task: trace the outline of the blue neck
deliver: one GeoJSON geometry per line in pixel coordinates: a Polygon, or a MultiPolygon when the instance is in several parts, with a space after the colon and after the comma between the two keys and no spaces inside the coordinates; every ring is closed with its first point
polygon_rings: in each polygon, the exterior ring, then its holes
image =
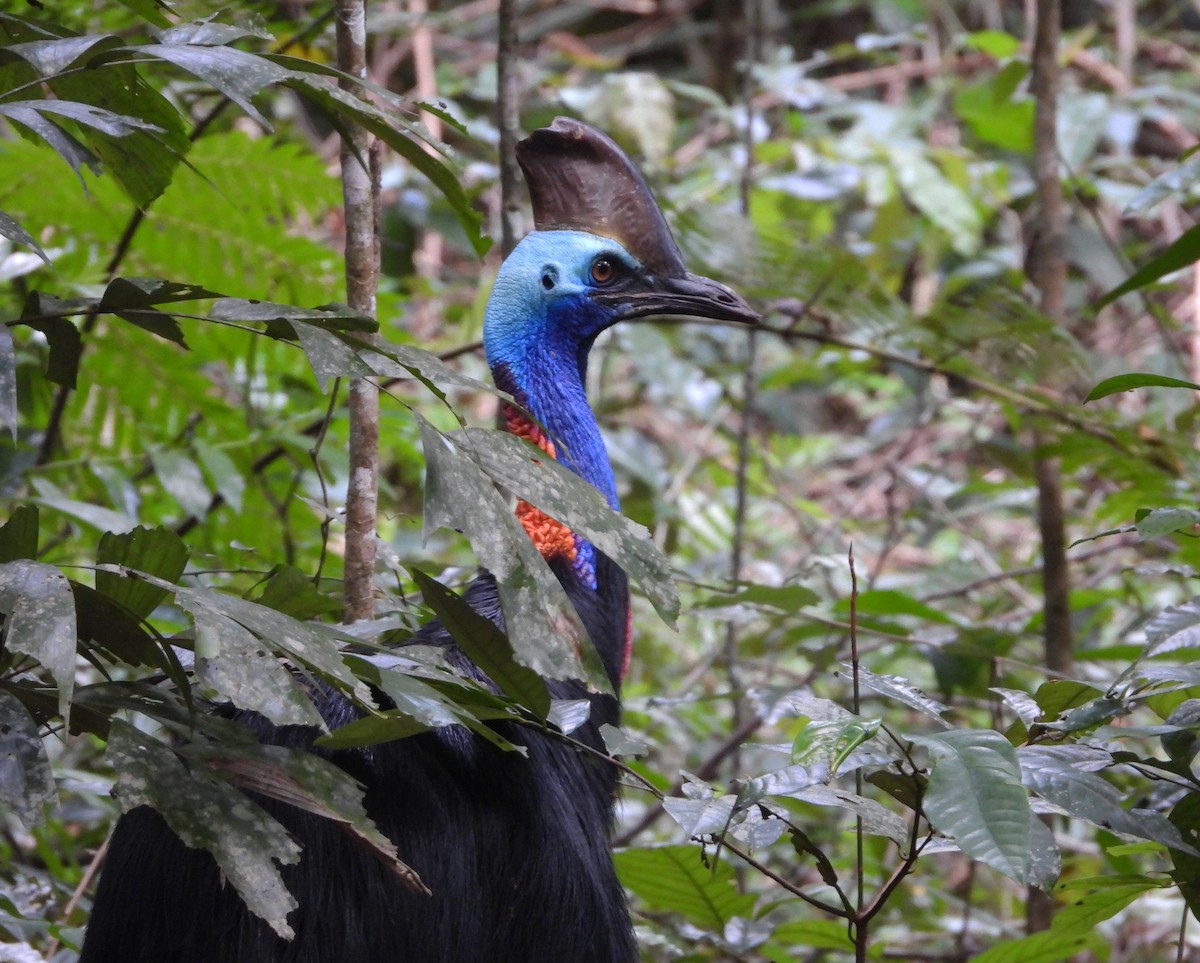
{"type": "Polygon", "coordinates": [[[596,419],[588,402],[584,386],[587,346],[582,347],[575,357],[543,341],[531,346],[519,361],[492,361],[492,370],[497,386],[511,394],[541,425],[555,446],[558,460],[596,488],[605,498],[610,507],[619,511],[619,502],[612,470],[596,419]]]}

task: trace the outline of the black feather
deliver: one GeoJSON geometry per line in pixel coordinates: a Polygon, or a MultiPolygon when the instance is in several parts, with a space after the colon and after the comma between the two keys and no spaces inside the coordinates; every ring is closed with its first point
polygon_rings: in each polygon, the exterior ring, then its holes
{"type": "MultiPolygon", "coordinates": [[[[496,725],[504,739],[527,746],[528,758],[501,750],[457,725],[360,750],[317,750],[366,785],[366,810],[433,892],[432,897],[415,894],[331,821],[271,799],[256,798],[305,848],[300,863],[283,868],[283,878],[300,905],[289,917],[297,937],[285,942],[249,911],[206,851],[188,849],[154,810],[143,806],[122,817],[112,839],[81,958],[82,963],[404,963],[624,963],[638,958],[624,898],[609,855],[612,798],[617,784],[613,767],[550,736],[513,724],[496,725]]],[[[579,587],[564,564],[554,567],[614,680],[625,641],[628,587],[620,567],[600,556],[598,594],[579,587]]],[[[572,737],[602,752],[599,726],[618,722],[618,703],[612,696],[588,695],[579,682],[550,682],[554,698],[591,698],[591,718],[572,737]]],[[[317,731],[309,727],[275,727],[258,715],[225,708],[224,713],[251,728],[262,742],[308,749],[317,731]]],[[[465,594],[475,610],[503,625],[493,579],[485,572],[465,594]]],[[[479,676],[438,622],[427,625],[412,641],[445,647],[448,659],[479,676]]],[[[331,728],[357,717],[356,710],[341,696],[325,692],[318,707],[331,728]]]]}

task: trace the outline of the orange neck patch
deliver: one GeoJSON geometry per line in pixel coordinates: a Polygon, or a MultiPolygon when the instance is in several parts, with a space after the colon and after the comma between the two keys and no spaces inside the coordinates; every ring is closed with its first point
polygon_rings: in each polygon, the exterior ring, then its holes
{"type": "MultiPolygon", "coordinates": [[[[572,531],[566,526],[525,501],[518,501],[515,513],[537,550],[545,559],[564,558],[571,562],[576,560],[578,553],[577,539],[572,531]]],[[[514,407],[506,404],[502,406],[507,431],[531,442],[553,459],[557,460],[554,443],[545,434],[542,429],[514,407]]]]}

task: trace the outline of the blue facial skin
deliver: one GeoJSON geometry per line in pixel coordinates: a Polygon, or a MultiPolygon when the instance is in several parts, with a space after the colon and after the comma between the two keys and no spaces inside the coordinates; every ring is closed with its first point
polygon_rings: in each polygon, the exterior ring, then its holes
{"type": "Polygon", "coordinates": [[[614,478],[602,439],[584,390],[588,354],[596,337],[620,318],[615,308],[593,302],[588,293],[597,288],[591,277],[592,266],[604,256],[620,271],[637,272],[641,265],[616,241],[587,233],[571,231],[533,232],[524,238],[502,265],[486,310],[484,328],[484,347],[497,384],[512,394],[543,425],[557,449],[559,460],[599,490],[613,509],[619,508],[614,478]]]}

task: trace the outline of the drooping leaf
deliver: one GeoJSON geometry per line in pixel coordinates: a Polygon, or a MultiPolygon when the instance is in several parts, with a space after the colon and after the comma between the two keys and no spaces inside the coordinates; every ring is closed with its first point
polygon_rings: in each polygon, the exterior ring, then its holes
{"type": "Polygon", "coordinates": [[[225,617],[242,625],[273,650],[298,664],[309,667],[323,675],[337,680],[365,704],[371,703],[369,690],[347,667],[340,654],[339,643],[350,639],[333,627],[311,622],[302,622],[270,608],[211,589],[172,586],[159,579],[146,576],[151,583],[174,592],[176,602],[190,612],[204,611],[208,615],[225,617]]]}
{"type": "Polygon", "coordinates": [[[1126,810],[1122,805],[1123,795],[1119,789],[1096,774],[1095,769],[1105,763],[1104,753],[1081,746],[1023,746],[1018,752],[1024,784],[1044,799],[1071,816],[1111,831],[1144,839],[1150,839],[1172,848],[1194,852],[1184,841],[1176,828],[1163,814],[1145,809],[1126,810]]]}
{"type": "Polygon", "coordinates": [[[321,390],[326,391],[330,381],[339,377],[364,377],[372,375],[372,370],[349,345],[334,334],[292,318],[291,325],[298,337],[321,390]]]}
{"type": "Polygon", "coordinates": [[[138,57],[155,57],[170,63],[196,76],[230,99],[250,117],[268,130],[272,129],[270,123],[253,104],[252,99],[267,87],[282,83],[292,77],[292,72],[261,56],[227,46],[202,46],[189,43],[168,42],[123,48],[125,54],[138,57]]]}
{"type": "Polygon", "coordinates": [[[280,662],[271,650],[240,624],[203,606],[188,607],[182,603],[193,617],[196,635],[196,653],[195,668],[198,679],[240,708],[258,712],[276,725],[308,725],[323,728],[320,714],[296,675],[280,662]]]}
{"type": "Polygon", "coordinates": [[[262,29],[256,29],[244,24],[227,24],[216,21],[210,16],[154,32],[154,36],[161,45],[173,45],[218,46],[232,43],[240,39],[253,38],[273,41],[273,35],[262,29]]]}
{"type": "Polygon", "coordinates": [[[1169,607],[1146,623],[1145,628],[1146,645],[1144,655],[1148,658],[1188,649],[1200,648],[1200,598],[1196,598],[1179,606],[1169,607]]]}
{"type": "Polygon", "coordinates": [[[0,804],[19,818],[28,830],[44,822],[44,807],[55,805],[58,800],[57,789],[49,759],[36,724],[21,701],[11,693],[0,689],[0,804]]]}
{"type": "Polygon", "coordinates": [[[9,215],[0,210],[0,235],[14,242],[31,248],[48,266],[51,262],[45,252],[30,233],[17,221],[9,215]]]}
{"type": "Polygon", "coordinates": [[[951,836],[966,855],[985,863],[1018,882],[1025,882],[1030,854],[1030,806],[1027,794],[1021,783],[1021,768],[1014,749],[1003,736],[993,730],[957,730],[935,735],[910,737],[915,743],[925,746],[931,753],[933,765],[924,799],[924,814],[938,830],[951,836]]]}
{"type": "MultiPolygon", "coordinates": [[[[945,725],[942,715],[951,708],[928,696],[924,692],[907,680],[897,676],[876,674],[861,667],[857,670],[859,682],[867,688],[925,714],[945,725]]],[[[848,679],[853,673],[853,666],[848,663],[842,663],[848,679]]]]}
{"type": "Polygon", "coordinates": [[[27,559],[17,559],[0,565],[0,610],[6,614],[5,636],[8,649],[32,657],[49,672],[58,688],[58,708],[63,718],[68,719],[74,679],[77,632],[75,607],[69,581],[57,567],[27,559]]]}
{"type": "Polygon", "coordinates": [[[698,846],[670,846],[620,850],[614,854],[614,860],[621,883],[635,893],[653,909],[680,914],[691,923],[707,931],[720,933],[732,918],[749,914],[755,905],[756,895],[738,892],[734,870],[725,861],[714,865],[706,863],[698,846]]]}
{"type": "Polygon", "coordinates": [[[1200,390],[1200,385],[1176,378],[1146,373],[1128,373],[1106,379],[1094,386],[1083,401],[1087,403],[1116,393],[1144,387],[1170,387],[1200,390]]]}
{"type": "Polygon", "coordinates": [[[1181,194],[1187,191],[1200,180],[1200,154],[1194,154],[1178,166],[1156,177],[1136,194],[1127,204],[1124,211],[1125,216],[1142,214],[1173,194],[1181,194]]]}
{"type": "Polygon", "coordinates": [[[0,563],[8,562],[18,559],[35,559],[37,555],[39,523],[39,513],[36,505],[20,504],[13,509],[9,517],[0,528],[0,563]]]}
{"type": "Polygon", "coordinates": [[[489,677],[503,692],[532,711],[539,719],[544,719],[550,710],[550,696],[544,680],[533,671],[515,660],[511,644],[505,633],[489,619],[479,614],[457,595],[419,570],[413,569],[411,574],[424,599],[459,646],[489,677]]]}
{"type": "Polygon", "coordinates": [[[903,851],[907,851],[912,841],[909,827],[902,818],[875,801],[832,786],[820,785],[807,787],[791,794],[793,798],[818,806],[844,809],[862,820],[863,830],[870,834],[888,837],[903,851]]]}
{"type": "Polygon", "coordinates": [[[1139,877],[1133,878],[1108,876],[1072,880],[1064,885],[1059,892],[1068,898],[1066,903],[1056,911],[1051,930],[1056,932],[1082,934],[1093,933],[1099,924],[1115,915],[1144,893],[1171,885],[1167,880],[1139,877]]]}
{"type": "Polygon", "coordinates": [[[197,768],[184,766],[173,749],[119,720],[114,721],[106,755],[118,774],[114,791],[125,812],[142,804],[154,807],[188,847],[207,849],[253,913],[266,921],[279,936],[290,939],[294,934],[286,919],[297,904],[284,884],[277,863],[286,865],[298,862],[302,850],[282,826],[237,789],[197,768]]]}
{"type": "MultiPolygon", "coordinates": [[[[190,553],[178,535],[170,529],[138,527],[126,533],[105,532],[100,539],[96,560],[98,565],[112,564],[156,576],[167,582],[175,582],[183,575],[190,553]]],[[[138,618],[148,617],[168,596],[167,590],[141,579],[122,576],[102,569],[96,573],[96,589],[138,618]]]]}
{"type": "Polygon", "coordinates": [[[1196,225],[1187,230],[1161,253],[1136,271],[1125,281],[1105,294],[1096,304],[1097,309],[1104,307],[1123,295],[1147,286],[1168,274],[1189,266],[1200,258],[1200,225],[1196,225]]]}
{"type": "Polygon", "coordinates": [[[174,12],[171,4],[165,0],[118,0],[121,4],[140,16],[150,23],[160,27],[169,27],[170,21],[164,16],[163,11],[174,12]]]}
{"type": "Polygon", "coordinates": [[[19,57],[31,66],[41,79],[50,79],[74,64],[86,54],[111,47],[120,42],[112,34],[90,34],[79,36],[72,36],[13,44],[4,47],[5,54],[19,57]]]}
{"type": "Polygon", "coordinates": [[[972,958],[972,963],[1058,963],[1086,951],[1099,949],[1107,946],[1107,939],[1099,933],[1086,934],[1058,932],[1051,930],[998,944],[972,958]]]}
{"type": "Polygon", "coordinates": [[[414,138],[406,128],[414,125],[401,121],[394,113],[389,113],[319,78],[301,73],[299,68],[312,69],[312,64],[292,58],[275,57],[279,61],[294,64],[298,67],[284,83],[322,110],[338,129],[342,131],[347,123],[356,123],[380,139],[411,164],[437,188],[451,205],[477,253],[482,256],[490,248],[491,240],[481,233],[482,217],[472,206],[457,172],[451,162],[427,152],[423,143],[433,143],[433,138],[414,138]]]}
{"type": "MultiPolygon", "coordinates": [[[[132,65],[109,62],[87,71],[62,73],[50,81],[50,86],[61,102],[79,102],[118,116],[133,118],[139,123],[123,133],[115,133],[87,126],[82,130],[90,147],[104,164],[106,170],[135,204],[145,206],[158,197],[171,181],[178,165],[189,148],[180,112],[170,101],[146,82],[132,65]]],[[[113,55],[110,50],[99,58],[113,55]]]]}
{"type": "Polygon", "coordinates": [[[188,686],[187,678],[170,645],[155,638],[137,618],[112,599],[90,587],[73,581],[71,586],[75,604],[79,641],[99,647],[114,660],[130,665],[158,666],[184,689],[188,686]]]}
{"type": "Polygon", "coordinates": [[[460,530],[467,536],[479,560],[496,578],[506,623],[505,628],[519,661],[547,679],[585,678],[603,691],[609,686],[596,658],[581,663],[577,653],[590,653],[592,648],[583,643],[584,631],[556,579],[493,484],[466,452],[418,415],[426,461],[425,531],[430,532],[442,527],[460,530]]]}
{"type": "Polygon", "coordinates": [[[512,434],[488,429],[468,428],[449,437],[461,443],[491,477],[517,495],[584,536],[599,550],[617,562],[645,593],[665,621],[673,626],[679,610],[678,594],[673,581],[670,563],[654,545],[645,529],[609,508],[597,490],[554,459],[512,434]]]}

